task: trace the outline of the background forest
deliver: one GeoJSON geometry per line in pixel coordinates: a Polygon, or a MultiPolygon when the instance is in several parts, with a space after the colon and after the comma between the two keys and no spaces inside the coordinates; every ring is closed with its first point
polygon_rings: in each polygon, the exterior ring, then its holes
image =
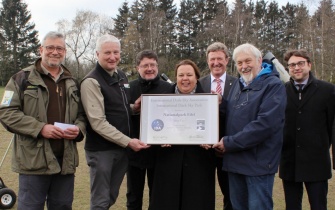
{"type": "MultiPolygon", "coordinates": [[[[316,10],[311,12],[304,2],[297,4],[288,3],[280,7],[277,1],[254,0],[237,0],[230,6],[226,0],[180,0],[179,5],[175,4],[173,0],[135,0],[130,3],[126,0],[113,18],[90,11],[77,11],[75,18],[71,20],[61,19],[56,23],[58,30],[66,34],[67,48],[67,55],[65,64],[78,79],[82,78],[88,71],[92,69],[96,61],[94,54],[95,41],[101,34],[110,33],[120,38],[122,46],[122,60],[119,67],[126,72],[132,78],[136,75],[135,64],[135,54],[144,49],[151,49],[159,54],[159,68],[161,73],[165,73],[173,79],[174,65],[181,59],[191,59],[197,63],[204,75],[208,72],[206,63],[205,52],[208,45],[216,41],[224,42],[232,52],[235,47],[243,43],[248,42],[253,44],[264,52],[271,51],[284,66],[283,55],[287,49],[298,48],[304,48],[311,52],[315,77],[334,83],[335,51],[335,15],[334,0],[320,0],[316,10]]],[[[34,23],[30,21],[32,14],[27,9],[27,4],[19,0],[2,0],[2,6],[0,10],[0,86],[4,86],[11,75],[33,62],[38,56],[39,38],[34,23]]],[[[228,73],[236,75],[233,62],[230,61],[228,73]]]]}

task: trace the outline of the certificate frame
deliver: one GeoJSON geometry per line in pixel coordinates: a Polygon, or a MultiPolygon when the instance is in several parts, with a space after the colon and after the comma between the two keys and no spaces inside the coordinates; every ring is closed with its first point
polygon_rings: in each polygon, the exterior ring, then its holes
{"type": "Polygon", "coordinates": [[[140,139],[142,141],[150,145],[159,144],[184,145],[216,144],[219,140],[219,98],[217,94],[142,94],[141,99],[140,139]]]}

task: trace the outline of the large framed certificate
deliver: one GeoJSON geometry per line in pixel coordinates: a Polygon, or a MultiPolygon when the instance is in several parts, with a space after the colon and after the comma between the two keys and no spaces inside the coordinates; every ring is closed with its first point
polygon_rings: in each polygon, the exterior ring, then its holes
{"type": "Polygon", "coordinates": [[[219,122],[218,101],[218,96],[215,94],[191,94],[187,95],[181,94],[166,94],[162,95],[152,94],[143,94],[141,100],[141,112],[140,135],[140,140],[149,144],[183,144],[190,145],[213,144],[218,142],[218,126],[219,122]]]}

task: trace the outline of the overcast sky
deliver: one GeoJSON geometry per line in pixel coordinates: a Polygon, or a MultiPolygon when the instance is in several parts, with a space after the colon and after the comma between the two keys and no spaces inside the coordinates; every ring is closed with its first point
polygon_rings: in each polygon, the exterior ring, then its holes
{"type": "MultiPolygon", "coordinates": [[[[48,31],[57,30],[55,23],[61,19],[65,19],[71,21],[75,16],[77,11],[82,10],[89,10],[100,14],[104,14],[108,16],[115,17],[118,12],[118,8],[120,8],[125,0],[61,0],[52,1],[46,0],[24,0],[28,6],[28,10],[30,11],[32,16],[32,20],[35,24],[35,29],[39,31],[39,39],[42,39],[48,31]]],[[[288,0],[277,0],[280,5],[284,5],[288,0]]],[[[291,3],[295,3],[300,2],[303,0],[289,0],[291,3]]],[[[174,0],[178,7],[180,0],[174,0]]],[[[128,0],[130,6],[132,4],[133,0],[128,0]]],[[[304,0],[304,2],[312,2],[312,0],[304,0]]],[[[235,0],[227,0],[231,3],[235,0]]]]}

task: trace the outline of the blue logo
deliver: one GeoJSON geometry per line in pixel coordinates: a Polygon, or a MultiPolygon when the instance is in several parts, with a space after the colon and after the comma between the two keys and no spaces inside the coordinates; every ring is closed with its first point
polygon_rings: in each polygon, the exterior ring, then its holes
{"type": "Polygon", "coordinates": [[[161,131],[163,129],[164,125],[163,121],[159,119],[157,119],[153,121],[151,125],[152,129],[155,131],[161,131]]]}

